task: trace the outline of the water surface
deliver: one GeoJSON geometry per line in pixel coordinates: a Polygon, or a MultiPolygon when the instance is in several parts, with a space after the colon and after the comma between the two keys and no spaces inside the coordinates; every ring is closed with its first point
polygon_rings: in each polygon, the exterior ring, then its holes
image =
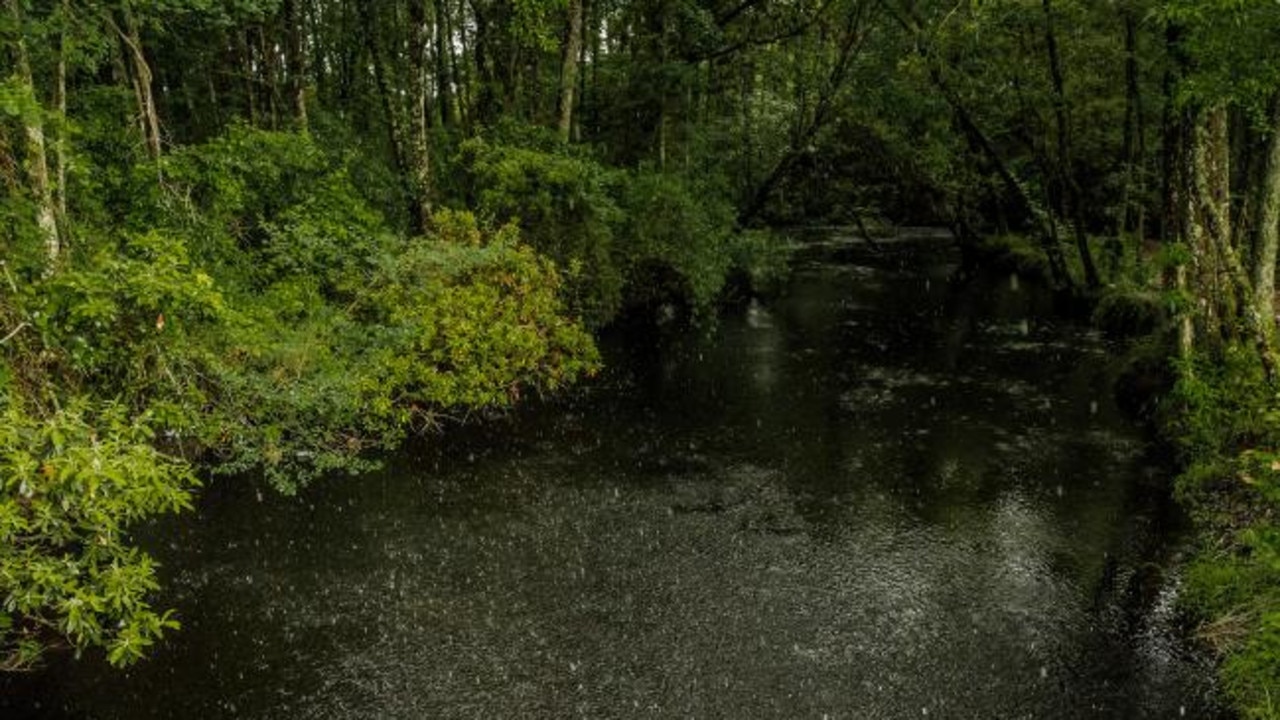
{"type": "Polygon", "coordinates": [[[611,338],[608,371],[578,396],[449,437],[444,448],[410,447],[373,476],[327,479],[293,500],[228,482],[206,493],[198,513],[168,524],[155,548],[184,627],[146,662],[120,674],[93,660],[55,663],[41,675],[0,681],[0,717],[138,719],[153,718],[1127,718],[1218,717],[1207,666],[1182,641],[1172,609],[1178,580],[1169,568],[1174,532],[1164,488],[1167,473],[1140,434],[1112,406],[1107,345],[1089,330],[1055,319],[1046,293],[1010,277],[963,276],[947,242],[925,236],[863,244],[837,235],[808,246],[784,297],[731,312],[713,330],[611,338]]]}

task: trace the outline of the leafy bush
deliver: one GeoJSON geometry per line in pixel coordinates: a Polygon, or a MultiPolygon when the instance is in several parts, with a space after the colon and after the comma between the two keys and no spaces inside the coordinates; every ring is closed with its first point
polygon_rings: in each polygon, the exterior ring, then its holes
{"type": "Polygon", "coordinates": [[[721,293],[735,268],[763,284],[780,275],[787,256],[763,235],[734,234],[734,211],[720,190],[680,175],[643,169],[631,172],[610,170],[590,158],[536,133],[508,133],[504,138],[524,145],[507,145],[477,138],[464,143],[459,157],[467,199],[485,215],[501,222],[517,222],[526,241],[557,262],[569,278],[565,291],[570,309],[592,328],[610,323],[625,305],[649,305],[672,299],[704,312],[721,293]]]}
{"type": "Polygon", "coordinates": [[[0,400],[0,476],[3,480],[0,513],[0,667],[21,668],[37,661],[51,633],[62,636],[78,651],[101,646],[114,666],[133,662],[167,630],[178,627],[170,612],[154,610],[145,597],[157,587],[154,561],[129,543],[129,528],[153,515],[190,508],[190,491],[197,485],[190,466],[155,449],[146,417],[132,417],[122,405],[78,399],[42,420],[33,417],[7,391],[0,400]]]}
{"type": "Polygon", "coordinates": [[[625,186],[621,205],[625,209],[621,248],[623,266],[627,268],[633,299],[643,300],[645,278],[638,273],[642,267],[657,265],[669,268],[680,280],[684,287],[674,289],[681,298],[702,311],[709,308],[724,285],[732,262],[731,247],[734,213],[732,206],[711,196],[699,196],[688,181],[677,175],[642,171],[631,176],[625,186]]]}
{"type": "Polygon", "coordinates": [[[615,251],[615,229],[621,217],[613,192],[620,176],[589,159],[519,147],[493,144],[481,138],[464,142],[458,159],[465,176],[467,200],[482,214],[502,223],[515,222],[521,227],[524,239],[538,251],[553,259],[570,277],[567,293],[570,309],[590,326],[601,326],[613,318],[620,306],[625,269],[615,251]]]}
{"type": "Polygon", "coordinates": [[[303,279],[285,280],[269,288],[263,306],[254,308],[246,326],[227,336],[220,356],[227,359],[213,368],[218,390],[205,441],[217,451],[223,471],[233,472],[261,465],[274,485],[289,493],[318,473],[336,469],[363,470],[362,450],[396,444],[409,429],[432,427],[446,417],[460,418],[478,410],[507,407],[526,393],[558,389],[595,369],[599,361],[592,341],[581,327],[565,318],[559,296],[560,278],[552,264],[518,242],[518,232],[510,225],[492,235],[482,233],[470,213],[443,212],[436,217],[436,236],[403,241],[375,261],[364,287],[342,307],[325,303],[317,287],[303,279]]]}

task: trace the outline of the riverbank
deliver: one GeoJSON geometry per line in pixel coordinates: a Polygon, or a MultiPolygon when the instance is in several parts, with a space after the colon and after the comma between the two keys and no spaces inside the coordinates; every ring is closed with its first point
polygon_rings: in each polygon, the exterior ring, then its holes
{"type": "Polygon", "coordinates": [[[1201,357],[1178,363],[1178,384],[1163,401],[1161,431],[1178,449],[1183,471],[1175,481],[1175,496],[1196,520],[1198,549],[1188,566],[1183,597],[1185,605],[1200,621],[1196,634],[1220,655],[1222,686],[1244,718],[1263,720],[1280,719],[1280,408],[1273,385],[1266,383],[1252,353],[1231,349],[1224,362],[1210,362],[1201,357]]]}
{"type": "MultiPolygon", "coordinates": [[[[1177,358],[1171,315],[1152,277],[1091,293],[1069,291],[1071,311],[1087,313],[1096,326],[1114,336],[1132,340],[1126,368],[1115,390],[1121,406],[1150,422],[1163,443],[1173,450],[1179,471],[1172,483],[1171,493],[1194,521],[1195,550],[1187,562],[1179,605],[1196,626],[1194,636],[1215,651],[1223,690],[1242,717],[1257,720],[1280,718],[1280,403],[1274,385],[1268,383],[1254,351],[1228,346],[1220,359],[1200,354],[1188,359],[1177,358]]],[[[974,252],[983,264],[1049,281],[1048,266],[1039,250],[1016,238],[1001,237],[978,242],[974,252]]]]}

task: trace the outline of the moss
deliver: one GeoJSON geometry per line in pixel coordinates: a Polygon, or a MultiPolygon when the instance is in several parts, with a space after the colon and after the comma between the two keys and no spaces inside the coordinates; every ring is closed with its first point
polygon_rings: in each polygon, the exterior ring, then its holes
{"type": "Polygon", "coordinates": [[[1113,338],[1135,338],[1148,336],[1167,324],[1168,314],[1160,294],[1150,291],[1127,288],[1111,288],[1101,294],[1093,311],[1093,324],[1113,338]]]}

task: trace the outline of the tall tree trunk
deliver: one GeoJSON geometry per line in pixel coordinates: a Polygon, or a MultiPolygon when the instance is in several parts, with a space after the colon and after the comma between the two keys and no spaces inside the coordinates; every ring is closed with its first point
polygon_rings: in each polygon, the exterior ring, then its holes
{"type": "MultiPolygon", "coordinates": [[[[1059,187],[1064,194],[1066,203],[1070,205],[1071,222],[1077,248],[1085,276],[1086,284],[1091,288],[1099,286],[1099,279],[1089,246],[1084,224],[1080,189],[1075,177],[1071,156],[1070,125],[1067,113],[1064,76],[1055,28],[1052,0],[1042,0],[1045,28],[1045,37],[1054,95],[1054,108],[1057,131],[1059,187]]],[[[1064,207],[1063,218],[1069,214],[1064,207]]]]}
{"type": "MultiPolygon", "coordinates": [[[[58,259],[62,248],[57,222],[56,204],[50,182],[43,124],[39,113],[25,113],[23,123],[26,139],[26,167],[29,184],[37,205],[37,225],[43,240],[49,269],[58,259]]],[[[7,0],[8,8],[17,32],[14,47],[17,76],[22,91],[38,103],[27,49],[23,34],[22,16],[18,0],[7,0]]]]}
{"type": "Polygon", "coordinates": [[[131,10],[126,7],[123,12],[125,25],[123,30],[113,21],[108,13],[108,18],[125,45],[130,62],[135,85],[135,92],[144,131],[144,138],[149,155],[153,160],[159,158],[161,150],[160,124],[153,91],[153,76],[143,51],[141,38],[137,24],[131,10]]]}
{"type": "Polygon", "coordinates": [[[1255,232],[1253,267],[1254,301],[1260,312],[1264,314],[1270,329],[1274,323],[1275,274],[1277,261],[1277,251],[1280,246],[1280,93],[1271,99],[1271,131],[1265,158],[1265,167],[1262,178],[1255,232]]]}
{"type": "Polygon", "coordinates": [[[422,232],[430,228],[433,209],[432,197],[433,193],[430,159],[430,144],[428,118],[427,67],[427,53],[429,38],[429,32],[424,4],[427,0],[409,0],[410,37],[409,46],[411,74],[408,91],[410,101],[411,129],[409,156],[417,229],[422,232]]]}
{"type": "Polygon", "coordinates": [[[573,113],[571,137],[576,142],[581,142],[582,136],[583,114],[581,109],[585,104],[586,99],[587,77],[586,66],[588,59],[588,45],[586,38],[589,19],[596,3],[584,6],[582,13],[583,27],[580,33],[581,40],[579,46],[577,76],[577,87],[575,98],[579,110],[573,113]]]}
{"type": "MultiPolygon", "coordinates": [[[[258,40],[261,58],[262,84],[266,91],[267,106],[269,114],[269,126],[273,131],[280,128],[280,83],[279,58],[275,48],[275,43],[268,41],[268,34],[265,25],[260,24],[257,29],[258,40]]],[[[276,36],[273,30],[271,37],[276,36]]]]}
{"type": "Polygon", "coordinates": [[[436,101],[439,106],[440,120],[443,127],[452,128],[458,124],[458,111],[455,103],[453,63],[452,54],[453,39],[448,9],[446,5],[447,0],[434,0],[435,34],[435,52],[437,95],[436,101]]]}
{"type": "Polygon", "coordinates": [[[243,80],[243,91],[245,99],[245,112],[250,126],[258,127],[258,120],[256,93],[256,82],[254,71],[255,62],[253,56],[252,47],[248,39],[248,30],[235,33],[238,58],[237,67],[240,76],[243,80]]]}
{"type": "Polygon", "coordinates": [[[567,29],[563,48],[560,79],[558,131],[561,141],[567,143],[570,139],[575,91],[577,86],[578,65],[582,48],[583,0],[569,0],[567,29]]]}
{"type": "Polygon", "coordinates": [[[55,145],[56,181],[54,192],[58,219],[61,223],[62,234],[65,235],[67,230],[67,198],[66,187],[67,165],[67,60],[68,43],[67,39],[70,16],[69,0],[63,0],[61,7],[62,16],[60,22],[58,57],[56,69],[55,104],[58,122],[55,145]]]}
{"type": "MultiPolygon", "coordinates": [[[[361,28],[367,45],[378,98],[382,107],[391,151],[396,168],[399,172],[399,178],[406,179],[410,177],[411,167],[406,149],[407,143],[406,137],[411,130],[405,127],[403,119],[403,105],[399,92],[392,88],[388,80],[383,51],[379,39],[378,29],[374,27],[374,19],[371,13],[361,14],[361,28]]],[[[416,224],[419,219],[415,189],[411,181],[407,181],[405,189],[409,199],[409,221],[416,224]]]]}
{"type": "Polygon", "coordinates": [[[1124,175],[1120,214],[1118,221],[1117,235],[1135,233],[1141,241],[1144,234],[1145,204],[1144,199],[1145,179],[1142,173],[1141,163],[1145,155],[1145,127],[1139,73],[1137,39],[1137,21],[1134,8],[1127,5],[1122,11],[1124,30],[1125,67],[1125,117],[1122,156],[1124,164],[1124,175]],[[1135,203],[1135,194],[1139,197],[1135,203]]]}
{"type": "Polygon", "coordinates": [[[288,86],[294,109],[295,122],[298,128],[306,130],[309,124],[306,99],[306,57],[303,45],[304,29],[304,17],[298,6],[298,0],[284,0],[283,13],[287,25],[286,32],[286,67],[288,75],[288,86]]]}
{"type": "Polygon", "coordinates": [[[470,50],[475,44],[474,33],[468,34],[467,12],[470,6],[465,2],[459,2],[457,8],[457,22],[450,27],[457,27],[458,47],[456,53],[451,42],[447,49],[450,65],[450,73],[456,85],[455,99],[458,121],[466,133],[470,133],[473,127],[476,110],[476,78],[477,74],[473,60],[476,54],[470,50]]]}

